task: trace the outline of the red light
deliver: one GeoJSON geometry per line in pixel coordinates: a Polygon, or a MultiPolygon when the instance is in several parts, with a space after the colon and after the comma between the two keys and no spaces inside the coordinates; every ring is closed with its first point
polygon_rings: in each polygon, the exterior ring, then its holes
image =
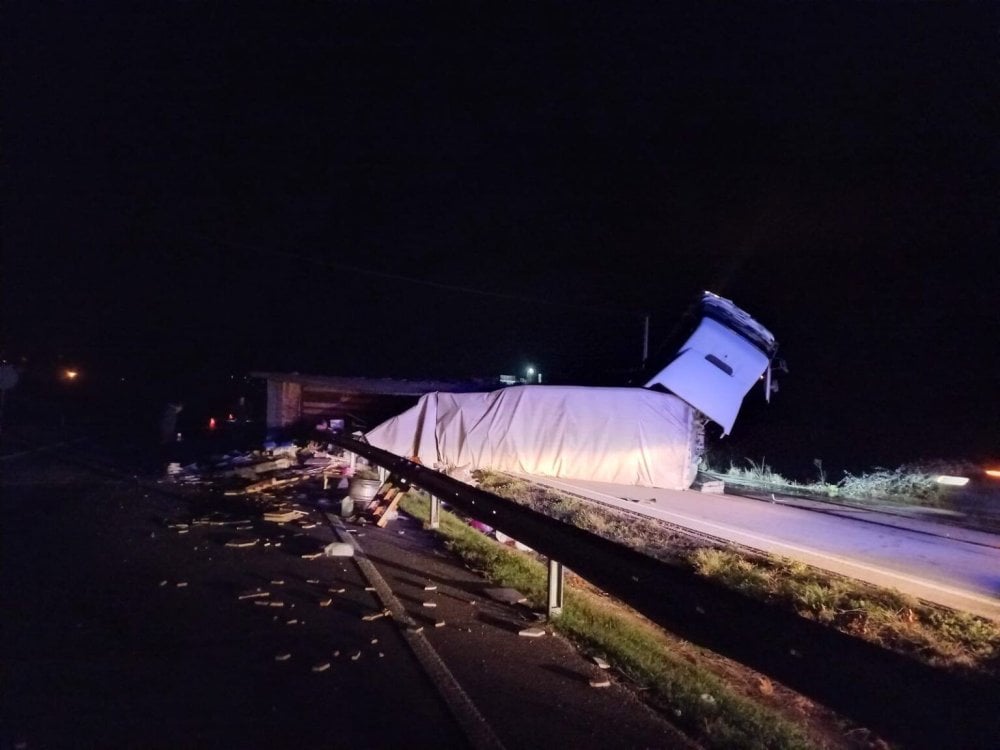
{"type": "Polygon", "coordinates": [[[209,419],[208,425],[209,429],[215,429],[216,427],[216,421],[214,417],[209,419]]]}

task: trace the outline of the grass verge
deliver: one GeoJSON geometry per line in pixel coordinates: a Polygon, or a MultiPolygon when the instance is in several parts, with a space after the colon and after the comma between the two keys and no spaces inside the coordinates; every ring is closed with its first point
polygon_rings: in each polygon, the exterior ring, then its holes
{"type": "Polygon", "coordinates": [[[1000,627],[988,620],[967,613],[924,605],[914,598],[895,591],[856,583],[849,579],[832,576],[801,563],[780,558],[754,557],[729,550],[706,548],[692,552],[688,560],[696,572],[760,600],[783,605],[803,616],[834,627],[841,631],[922,660],[939,667],[974,670],[994,674],[1000,673],[1000,627]]]}
{"type": "Polygon", "coordinates": [[[493,471],[480,470],[474,474],[483,489],[656,558],[691,566],[696,572],[760,600],[781,605],[851,635],[939,667],[975,671],[1000,676],[1000,625],[982,617],[925,604],[898,592],[835,575],[790,560],[717,548],[709,543],[679,536],[654,520],[623,513],[493,471]]]}
{"type": "MultiPolygon", "coordinates": [[[[554,628],[589,651],[602,654],[631,679],[649,688],[651,702],[662,710],[674,723],[707,748],[773,750],[811,747],[810,741],[799,728],[779,715],[731,691],[709,671],[684,661],[672,653],[663,634],[637,614],[625,614],[627,609],[588,591],[569,585],[565,595],[563,614],[551,623],[554,628]]],[[[515,588],[524,593],[535,606],[544,607],[546,592],[546,568],[532,556],[503,545],[471,528],[454,514],[443,510],[439,532],[452,551],[494,583],[515,588]]],[[[412,490],[401,503],[403,510],[419,518],[428,518],[430,500],[412,490]]]]}

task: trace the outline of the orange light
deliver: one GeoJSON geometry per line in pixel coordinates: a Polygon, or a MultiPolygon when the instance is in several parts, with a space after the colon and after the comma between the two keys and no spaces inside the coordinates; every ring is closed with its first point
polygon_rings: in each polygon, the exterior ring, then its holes
{"type": "Polygon", "coordinates": [[[68,369],[63,372],[65,378],[69,380],[75,380],[79,375],[79,371],[68,369]]]}
{"type": "Polygon", "coordinates": [[[1000,469],[987,469],[985,472],[988,476],[996,478],[1000,478],[1000,469]]]}

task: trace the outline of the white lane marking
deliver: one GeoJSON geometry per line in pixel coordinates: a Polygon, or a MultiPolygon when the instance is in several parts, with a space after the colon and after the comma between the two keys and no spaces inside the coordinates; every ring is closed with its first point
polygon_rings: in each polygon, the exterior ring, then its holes
{"type": "MultiPolygon", "coordinates": [[[[977,594],[877,567],[781,541],[724,525],[675,512],[656,508],[656,513],[670,516],[694,524],[698,524],[731,534],[739,535],[759,542],[763,542],[820,558],[840,563],[847,566],[901,580],[945,593],[996,607],[1000,604],[997,598],[981,596],[977,594]]],[[[615,506],[634,510],[626,505],[620,505],[624,502],[621,498],[600,491],[561,482],[547,478],[540,480],[533,477],[528,477],[546,484],[561,485],[563,489],[571,489],[577,492],[599,495],[614,501],[615,506]]],[[[635,511],[651,517],[657,517],[640,507],[635,511]]]]}
{"type": "Polygon", "coordinates": [[[474,750],[504,750],[504,746],[484,717],[437,652],[423,633],[412,630],[415,623],[375,566],[368,558],[359,542],[349,533],[341,520],[332,514],[326,514],[339,539],[353,547],[356,554],[352,558],[362,574],[375,589],[384,606],[391,611],[394,619],[407,627],[402,634],[418,661],[461,727],[474,750]]]}

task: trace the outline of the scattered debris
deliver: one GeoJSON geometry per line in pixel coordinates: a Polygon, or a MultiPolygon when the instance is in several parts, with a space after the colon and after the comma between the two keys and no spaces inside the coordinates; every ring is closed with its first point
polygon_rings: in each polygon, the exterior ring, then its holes
{"type": "Polygon", "coordinates": [[[299,556],[303,559],[312,560],[320,557],[324,554],[320,552],[313,553],[306,553],[299,556]]]}
{"type": "Polygon", "coordinates": [[[432,608],[436,607],[438,603],[434,602],[426,601],[422,603],[422,607],[432,608]]]}
{"type": "Polygon", "coordinates": [[[424,591],[436,591],[438,587],[435,585],[425,585],[424,587],[424,591]]]}
{"type": "Polygon", "coordinates": [[[188,582],[184,581],[180,582],[177,582],[176,585],[177,588],[181,588],[186,587],[188,586],[188,582]]]}
{"type": "Polygon", "coordinates": [[[275,661],[281,662],[288,661],[291,657],[291,653],[281,653],[274,656],[275,661]]]}
{"type": "Polygon", "coordinates": [[[700,699],[704,702],[710,705],[715,705],[716,701],[714,697],[707,693],[700,694],[700,699]]]}
{"type": "Polygon", "coordinates": [[[361,656],[361,652],[360,650],[355,653],[355,654],[351,656],[351,660],[353,661],[357,661],[360,657],[361,656]]]}
{"type": "Polygon", "coordinates": [[[370,642],[373,645],[377,644],[379,641],[379,639],[377,638],[372,638],[370,642]]]}
{"type": "Polygon", "coordinates": [[[340,542],[331,542],[324,547],[323,554],[328,557],[352,557],[354,554],[354,549],[352,545],[340,542]]]}
{"type": "Polygon", "coordinates": [[[306,579],[306,583],[311,584],[318,584],[320,583],[319,579],[306,579]]]}
{"type": "Polygon", "coordinates": [[[446,623],[445,622],[444,620],[439,620],[435,622],[435,628],[440,628],[444,627],[446,623]]]}
{"type": "Polygon", "coordinates": [[[255,546],[259,542],[259,538],[235,538],[226,542],[225,546],[228,547],[239,548],[243,548],[255,546]]]}
{"type": "Polygon", "coordinates": [[[602,670],[606,670],[610,668],[610,664],[604,659],[598,656],[593,656],[592,659],[596,666],[602,670]]]}
{"type": "Polygon", "coordinates": [[[692,485],[691,489],[699,491],[702,493],[717,494],[725,494],[725,482],[722,480],[706,480],[704,481],[695,481],[692,485]]]}
{"type": "Polygon", "coordinates": [[[273,607],[284,607],[285,603],[285,602],[278,600],[274,600],[267,602],[268,606],[273,607]]]}
{"type": "Polygon", "coordinates": [[[168,581],[166,580],[162,580],[159,584],[160,587],[166,586],[168,583],[168,581]]]}
{"type": "Polygon", "coordinates": [[[594,688],[605,688],[610,687],[611,683],[609,679],[605,678],[593,678],[589,680],[589,685],[594,688]]]}
{"type": "Polygon", "coordinates": [[[408,488],[397,486],[398,480],[391,475],[378,491],[366,510],[367,514],[376,521],[376,526],[383,529],[391,519],[397,517],[396,508],[406,493],[408,488]]]}
{"type": "Polygon", "coordinates": [[[364,621],[373,621],[385,617],[387,613],[384,611],[381,612],[365,615],[361,618],[364,621]]]}
{"type": "Polygon", "coordinates": [[[493,599],[500,602],[512,604],[520,604],[528,601],[527,597],[516,589],[504,587],[505,588],[490,588],[485,590],[485,593],[493,599]]]}
{"type": "Polygon", "coordinates": [[[312,671],[317,673],[322,672],[328,670],[331,666],[330,662],[323,662],[318,664],[317,664],[312,667],[312,671]]]}
{"type": "Polygon", "coordinates": [[[407,630],[411,633],[415,634],[423,632],[424,628],[423,626],[412,626],[407,630]]]}
{"type": "Polygon", "coordinates": [[[340,587],[342,588],[328,588],[328,592],[333,593],[342,594],[346,592],[346,588],[340,587]]]}
{"type": "Polygon", "coordinates": [[[372,592],[376,591],[376,588],[373,586],[366,586],[364,591],[368,591],[372,592]]]}
{"type": "Polygon", "coordinates": [[[326,598],[328,599],[320,600],[318,603],[320,607],[326,607],[330,606],[332,602],[332,598],[326,598]]]}
{"type": "Polygon", "coordinates": [[[282,579],[275,579],[270,581],[271,586],[272,585],[284,585],[285,581],[282,579]]]}
{"type": "Polygon", "coordinates": [[[279,511],[265,512],[263,515],[263,521],[278,523],[285,523],[293,521],[308,514],[303,511],[297,510],[286,510],[284,511],[279,511]]]}
{"type": "Polygon", "coordinates": [[[547,633],[543,628],[532,627],[530,628],[523,629],[518,632],[518,636],[526,637],[535,638],[543,636],[547,633]]]}
{"type": "Polygon", "coordinates": [[[258,590],[241,593],[238,597],[239,600],[253,599],[258,598],[265,598],[270,596],[270,592],[257,589],[258,590]]]}
{"type": "Polygon", "coordinates": [[[286,620],[286,625],[294,625],[299,623],[298,619],[290,619],[286,620]]]}

